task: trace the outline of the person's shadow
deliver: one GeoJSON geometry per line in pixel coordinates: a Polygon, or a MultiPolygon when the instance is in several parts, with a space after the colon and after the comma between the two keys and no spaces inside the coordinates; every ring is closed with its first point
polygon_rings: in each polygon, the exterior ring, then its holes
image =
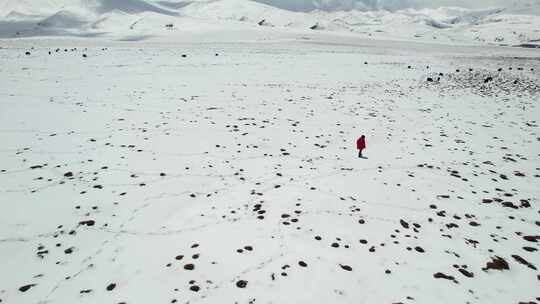
{"type": "Polygon", "coordinates": [[[358,158],[365,159],[369,159],[369,158],[365,156],[362,156],[358,158]]]}

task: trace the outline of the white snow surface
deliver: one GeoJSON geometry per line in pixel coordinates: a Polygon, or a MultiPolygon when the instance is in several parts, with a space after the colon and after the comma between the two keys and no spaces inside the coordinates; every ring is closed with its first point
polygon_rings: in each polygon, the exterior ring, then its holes
{"type": "Polygon", "coordinates": [[[183,2],[130,0],[126,1],[84,0],[0,1],[0,242],[0,303],[252,303],[539,303],[540,181],[540,57],[537,49],[500,46],[538,43],[536,6],[481,10],[448,8],[390,11],[330,11],[294,12],[255,2],[235,0],[183,2]],[[358,158],[355,139],[366,134],[365,158],[358,158]]]}
{"type": "Polygon", "coordinates": [[[539,135],[540,63],[536,50],[494,47],[469,47],[318,36],[295,40],[231,43],[104,42],[96,39],[28,39],[4,41],[0,53],[0,142],[0,300],[4,303],[502,303],[537,302],[540,259],[538,254],[540,153],[539,135]],[[354,141],[361,133],[367,136],[366,160],[357,158],[354,141]],[[508,269],[488,269],[492,260],[502,258],[508,269]]]}

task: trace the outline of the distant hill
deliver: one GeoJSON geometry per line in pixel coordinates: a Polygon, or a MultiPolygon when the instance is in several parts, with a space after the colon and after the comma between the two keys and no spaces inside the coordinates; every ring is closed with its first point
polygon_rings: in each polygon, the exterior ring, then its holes
{"type": "MultiPolygon", "coordinates": [[[[0,38],[14,38],[44,36],[79,36],[83,37],[108,36],[114,39],[125,36],[150,37],[176,35],[188,30],[195,35],[198,29],[210,29],[214,31],[242,30],[259,31],[271,30],[276,33],[299,32],[311,33],[315,31],[331,33],[347,33],[367,38],[424,41],[440,43],[480,43],[505,45],[536,44],[540,39],[540,0],[509,2],[507,6],[480,10],[456,7],[424,8],[410,8],[392,11],[384,9],[394,1],[351,0],[347,1],[291,1],[287,6],[283,0],[124,0],[0,0],[0,38]]],[[[399,2],[414,6],[420,2],[399,2]]]]}

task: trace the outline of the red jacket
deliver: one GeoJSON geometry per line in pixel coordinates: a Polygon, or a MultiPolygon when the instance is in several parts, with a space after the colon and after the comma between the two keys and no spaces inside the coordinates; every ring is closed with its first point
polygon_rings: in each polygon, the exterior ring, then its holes
{"type": "Polygon", "coordinates": [[[358,150],[362,150],[366,148],[366,146],[365,137],[363,136],[359,138],[358,137],[357,144],[357,148],[358,150]]]}

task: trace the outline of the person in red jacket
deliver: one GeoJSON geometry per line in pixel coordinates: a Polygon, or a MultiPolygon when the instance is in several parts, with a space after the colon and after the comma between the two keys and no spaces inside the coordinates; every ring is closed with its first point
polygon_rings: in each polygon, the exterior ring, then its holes
{"type": "Polygon", "coordinates": [[[365,137],[363,134],[360,138],[359,137],[356,143],[357,147],[357,148],[359,151],[358,157],[361,158],[363,158],[362,152],[366,147],[365,137]]]}

